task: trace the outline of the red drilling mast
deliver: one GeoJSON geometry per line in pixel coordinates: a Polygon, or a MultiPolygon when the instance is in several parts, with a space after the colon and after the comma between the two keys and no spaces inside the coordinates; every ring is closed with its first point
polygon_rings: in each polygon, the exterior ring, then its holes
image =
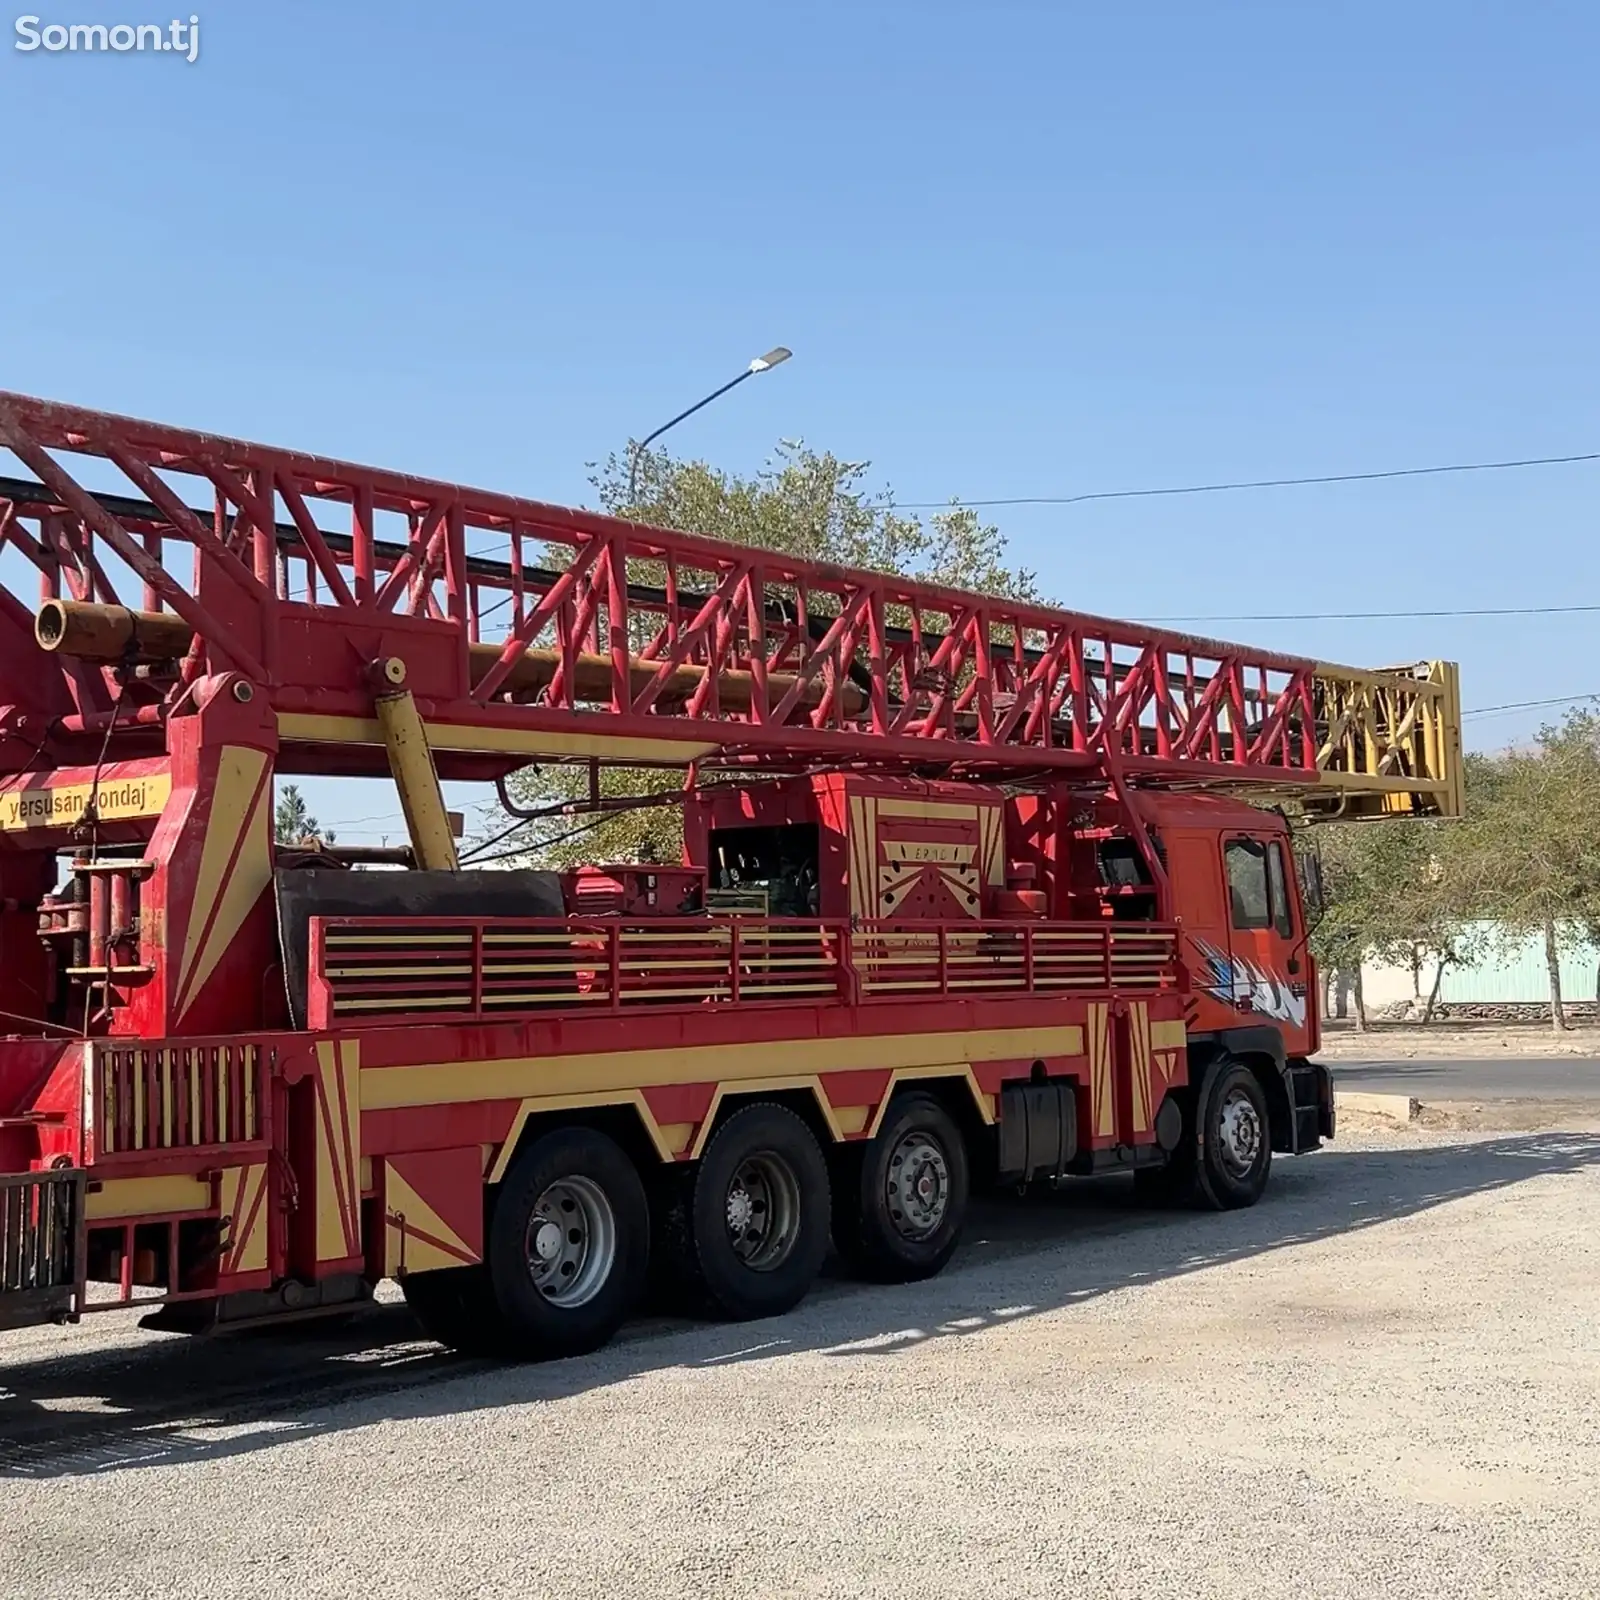
{"type": "MultiPolygon", "coordinates": [[[[1455,810],[1448,696],[1436,675],[1364,673],[1133,623],[957,592],[881,574],[856,572],[555,506],[6,394],[0,397],[0,439],[40,481],[5,485],[4,538],[39,567],[44,599],[120,605],[166,616],[159,645],[130,628],[97,641],[105,657],[152,655],[188,630],[178,673],[131,684],[126,726],[153,729],[198,679],[234,673],[261,689],[283,724],[283,743],[312,770],[346,765],[313,749],[352,743],[328,718],[372,718],[370,662],[401,652],[446,775],[481,773],[486,752],[592,755],[648,763],[859,763],[885,770],[971,772],[1010,779],[1094,768],[1110,755],[1134,778],[1392,794],[1422,812],[1455,810]],[[91,494],[60,464],[63,453],[111,462],[139,499],[91,494]],[[138,607],[117,593],[113,562],[142,584],[138,607]],[[174,558],[188,545],[194,578],[175,577],[174,558]],[[341,516],[349,532],[332,532],[311,506],[341,516]]],[[[57,714],[56,739],[95,738],[118,691],[90,677],[39,683],[35,716],[57,714]]],[[[38,681],[31,615],[11,660],[38,681]]]]}

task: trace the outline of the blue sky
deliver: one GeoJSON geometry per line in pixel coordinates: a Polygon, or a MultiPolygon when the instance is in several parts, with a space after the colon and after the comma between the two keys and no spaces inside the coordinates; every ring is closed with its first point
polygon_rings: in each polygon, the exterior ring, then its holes
{"type": "MultiPolygon", "coordinates": [[[[1600,10],[1584,4],[1007,4],[617,5],[278,5],[202,7],[200,59],[23,55],[4,45],[0,92],[10,131],[1,386],[569,501],[586,497],[586,463],[653,427],[778,341],[796,358],[685,424],[674,446],[749,471],[781,436],[873,460],[875,477],[908,501],[1046,494],[1578,452],[1600,448],[1600,116],[1593,90],[1600,10]]],[[[1537,471],[997,512],[1016,552],[1063,603],[1116,615],[1159,617],[1577,603],[1600,600],[1599,463],[1537,471]]],[[[1363,665],[1442,655],[1461,659],[1468,707],[1600,690],[1591,617],[1210,625],[1212,631],[1363,665]]],[[[318,786],[317,805],[353,838],[390,830],[386,795],[318,786]]],[[[1469,743],[1492,746],[1528,734],[1540,713],[1470,720],[1469,743]]],[[[44,21],[167,21],[165,10],[78,4],[44,21]]]]}

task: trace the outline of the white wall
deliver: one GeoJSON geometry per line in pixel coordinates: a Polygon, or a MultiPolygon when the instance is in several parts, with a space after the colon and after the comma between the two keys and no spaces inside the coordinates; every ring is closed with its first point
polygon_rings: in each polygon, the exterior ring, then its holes
{"type": "MultiPolygon", "coordinates": [[[[1491,944],[1490,952],[1475,964],[1447,967],[1439,993],[1443,1003],[1540,1003],[1549,999],[1549,983],[1542,935],[1522,940],[1491,944]]],[[[1369,961],[1362,964],[1363,994],[1370,1009],[1411,1000],[1416,992],[1411,968],[1369,961]]],[[[1594,1001],[1600,948],[1582,941],[1562,949],[1561,972],[1563,998],[1567,1000],[1594,1001]]],[[[1420,992],[1425,999],[1435,979],[1432,962],[1424,964],[1420,976],[1420,992]]],[[[1493,934],[1490,925],[1483,924],[1483,932],[1493,934]]]]}

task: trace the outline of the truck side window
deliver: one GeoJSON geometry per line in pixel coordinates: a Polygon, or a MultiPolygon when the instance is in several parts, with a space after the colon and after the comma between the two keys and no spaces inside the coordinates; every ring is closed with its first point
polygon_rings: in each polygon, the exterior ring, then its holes
{"type": "Polygon", "coordinates": [[[1267,864],[1274,931],[1284,938],[1293,938],[1292,909],[1288,891],[1282,849],[1277,841],[1268,844],[1267,864]]]}
{"type": "Polygon", "coordinates": [[[1224,848],[1230,901],[1232,927],[1242,930],[1265,929],[1272,925],[1267,869],[1267,850],[1260,841],[1240,838],[1228,840],[1224,848]]]}

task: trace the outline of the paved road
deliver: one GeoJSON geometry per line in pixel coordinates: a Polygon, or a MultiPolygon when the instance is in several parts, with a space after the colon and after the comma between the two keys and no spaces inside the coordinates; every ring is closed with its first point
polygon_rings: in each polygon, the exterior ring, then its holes
{"type": "Polygon", "coordinates": [[[1529,1059],[1504,1059],[1496,1057],[1446,1060],[1416,1059],[1379,1062],[1329,1062],[1337,1087],[1353,1090],[1408,1094],[1423,1100],[1517,1099],[1522,1098],[1600,1100],[1600,1059],[1580,1057],[1529,1059]]]}

